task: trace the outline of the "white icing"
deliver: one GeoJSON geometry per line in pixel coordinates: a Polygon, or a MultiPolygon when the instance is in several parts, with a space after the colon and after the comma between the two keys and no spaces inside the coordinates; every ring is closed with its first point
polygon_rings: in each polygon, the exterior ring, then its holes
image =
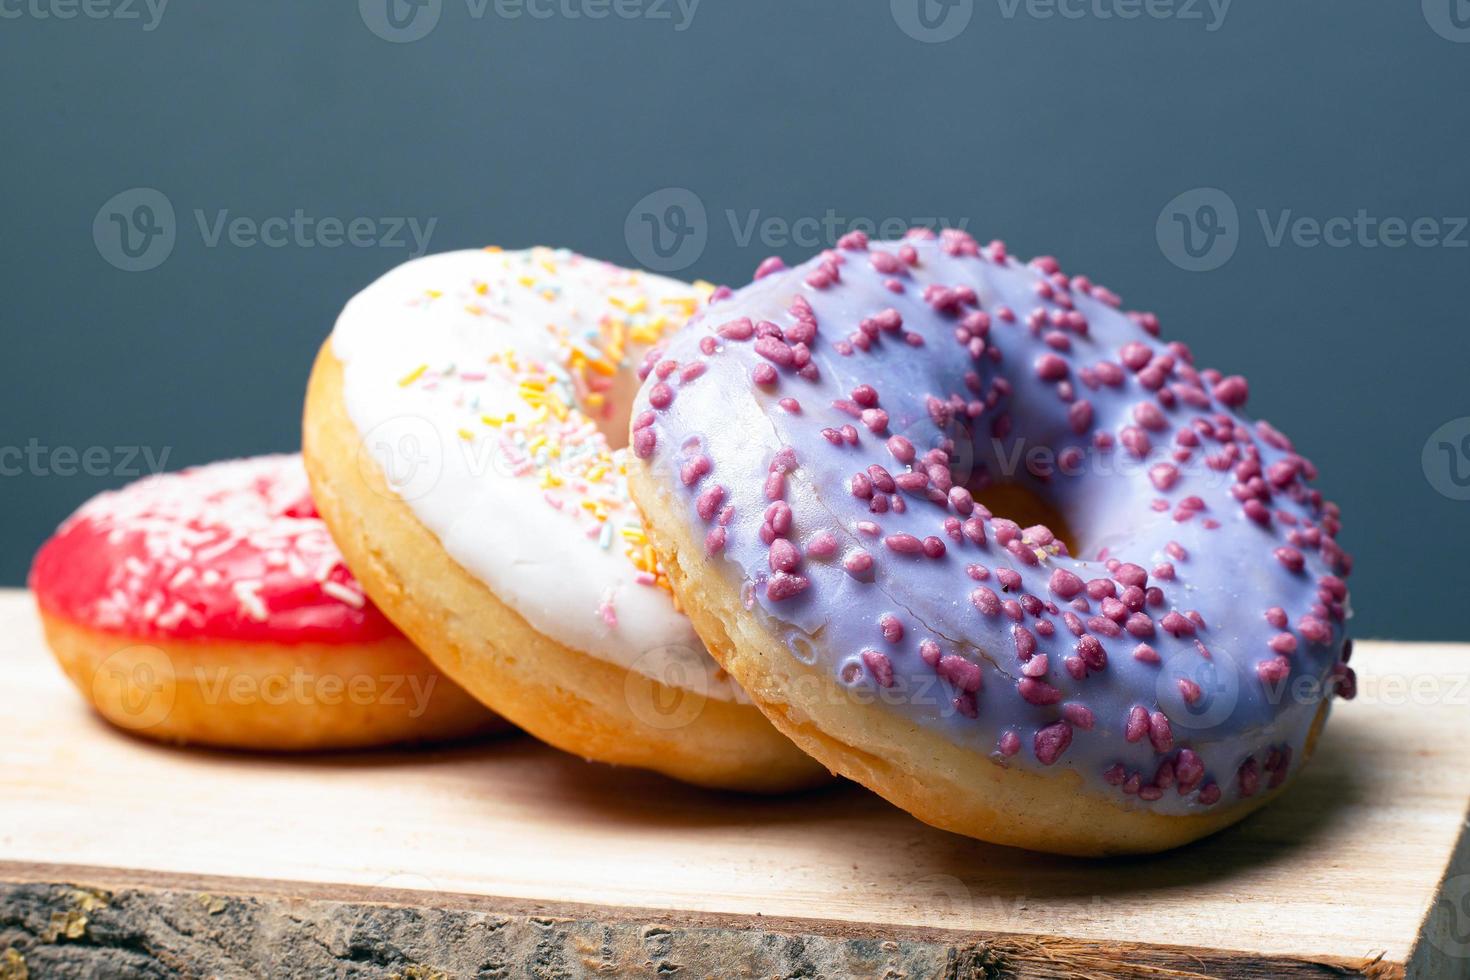
{"type": "Polygon", "coordinates": [[[709,656],[665,587],[653,583],[624,551],[636,544],[642,521],[628,497],[623,472],[626,449],[611,450],[602,429],[624,443],[636,367],[650,341],[681,324],[702,300],[702,292],[682,282],[624,269],[561,250],[537,249],[515,252],[470,250],[423,257],[390,271],[345,305],[332,337],[332,351],[343,364],[346,411],[363,438],[362,465],[379,467],[396,493],[458,563],[544,634],[571,648],[674,686],[722,700],[745,700],[745,695],[709,656]],[[564,422],[554,407],[532,405],[538,394],[517,381],[537,377],[567,408],[564,422]],[[610,386],[600,410],[582,378],[610,386]],[[580,367],[587,357],[617,367],[613,376],[580,367]],[[534,439],[549,428],[562,437],[537,447],[534,439]],[[595,501],[604,520],[582,503],[595,501]]]}

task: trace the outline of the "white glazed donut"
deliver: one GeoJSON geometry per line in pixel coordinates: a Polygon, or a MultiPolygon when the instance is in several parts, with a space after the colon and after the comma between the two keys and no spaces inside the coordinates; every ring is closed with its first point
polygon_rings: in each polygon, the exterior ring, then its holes
{"type": "Polygon", "coordinates": [[[322,512],[367,591],[446,673],[515,723],[553,745],[597,760],[648,767],[700,784],[776,790],[811,782],[824,772],[772,728],[707,653],[676,605],[627,494],[624,470],[628,409],[639,381],[632,369],[646,349],[690,317],[708,291],[561,251],[541,248],[524,251],[472,250],[431,256],[394,269],[348,303],[314,371],[305,419],[306,456],[322,512]]]}

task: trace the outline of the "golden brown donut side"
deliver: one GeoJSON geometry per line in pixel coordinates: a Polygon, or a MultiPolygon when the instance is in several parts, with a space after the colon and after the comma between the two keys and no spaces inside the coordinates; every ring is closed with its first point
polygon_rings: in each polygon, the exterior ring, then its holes
{"type": "Polygon", "coordinates": [[[327,342],[319,354],[309,381],[303,429],[304,456],[316,503],[347,563],[375,604],[451,678],[507,719],[554,747],[592,759],[650,769],[696,784],[761,792],[784,791],[823,782],[829,774],[772,727],[755,707],[717,700],[668,686],[559,643],[536,631],[525,619],[445,553],[437,538],[389,488],[375,461],[362,454],[360,436],[346,412],[342,389],[342,367],[327,342]]]}
{"type": "MultiPolygon", "coordinates": [[[[1070,773],[1043,776],[1004,766],[961,748],[935,734],[901,720],[880,705],[862,703],[820,671],[801,664],[761,622],[758,614],[740,605],[740,582],[728,580],[700,543],[684,533],[675,502],[650,479],[646,465],[630,465],[629,491],[645,516],[645,530],[695,628],[711,652],[777,726],[800,747],[832,769],[868,787],[928,824],[982,840],[1037,850],[1083,856],[1154,852],[1172,848],[1221,830],[1273,799],[1281,790],[1265,792],[1235,807],[1186,816],[1166,816],[1140,809],[1130,810],[1082,792],[1080,779],[1070,773]]],[[[1307,745],[1309,757],[1326,714],[1324,702],[1307,745]]]]}
{"type": "Polygon", "coordinates": [[[132,734],[162,742],[236,749],[300,752],[365,748],[407,743],[454,740],[504,729],[506,725],[442,675],[405,638],[394,636],[370,642],[339,645],[145,639],[92,629],[42,611],[40,617],[48,644],[67,677],[104,718],[132,734]]]}

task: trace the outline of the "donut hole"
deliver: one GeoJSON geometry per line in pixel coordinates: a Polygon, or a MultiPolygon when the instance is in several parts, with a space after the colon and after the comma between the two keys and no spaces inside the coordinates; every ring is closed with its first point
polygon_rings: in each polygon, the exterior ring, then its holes
{"type": "Polygon", "coordinates": [[[1078,539],[1062,511],[1045,498],[1027,486],[1016,483],[999,483],[972,490],[975,499],[989,509],[995,517],[1013,520],[1023,528],[1039,524],[1047,526],[1065,545],[1070,556],[1079,556],[1078,539]]]}
{"type": "Polygon", "coordinates": [[[611,450],[625,449],[630,443],[631,406],[641,383],[634,371],[620,371],[606,379],[607,388],[599,393],[605,401],[599,409],[585,403],[581,406],[606,439],[611,450]]]}

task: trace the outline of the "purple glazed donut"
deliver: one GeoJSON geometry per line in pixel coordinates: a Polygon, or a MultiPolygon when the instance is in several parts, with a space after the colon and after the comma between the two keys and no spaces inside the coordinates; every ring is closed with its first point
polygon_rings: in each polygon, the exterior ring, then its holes
{"type": "Polygon", "coordinates": [[[1317,471],[1274,426],[1245,418],[1246,380],[1196,368],[1185,344],[1160,342],[1156,316],[1121,312],[1118,296],[1044,257],[1023,265],[998,242],[982,248],[967,233],[915,231],[902,241],[870,242],[859,233],[795,269],[768,259],[750,286],[717,298],[649,362],[633,420],[630,486],[676,589],[704,641],[778,727],[816,758],[935,825],[989,841],[1070,854],[1160,851],[1235,822],[1278,792],[1309,757],[1333,697],[1355,693],[1345,628],[1350,557],[1338,546],[1339,510],[1310,485],[1317,471]],[[1025,512],[1056,515],[1046,524],[1008,519],[1025,512]]]}

